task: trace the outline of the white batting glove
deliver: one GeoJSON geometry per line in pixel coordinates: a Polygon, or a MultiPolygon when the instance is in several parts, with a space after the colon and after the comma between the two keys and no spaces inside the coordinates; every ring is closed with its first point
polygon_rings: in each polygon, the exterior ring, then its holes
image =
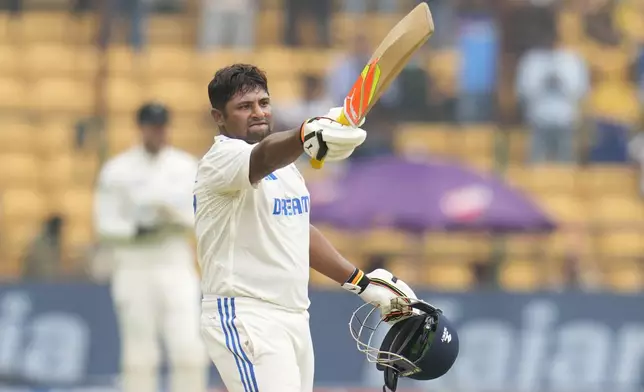
{"type": "MultiPolygon", "coordinates": [[[[343,109],[343,107],[337,107],[330,109],[330,111],[323,117],[327,117],[336,120],[341,116],[343,109]]],[[[363,118],[359,124],[352,124],[350,119],[348,117],[347,119],[350,123],[352,127],[357,128],[358,128],[365,124],[366,118],[363,118]]]]}
{"type": "Polygon", "coordinates": [[[308,155],[317,160],[336,161],[342,160],[347,158],[352,154],[356,147],[360,146],[365,141],[367,134],[363,129],[343,125],[336,121],[329,118],[321,117],[318,117],[307,120],[302,126],[301,131],[301,138],[304,150],[308,155]]]}
{"type": "Polygon", "coordinates": [[[359,295],[364,301],[373,305],[379,307],[383,321],[388,322],[395,322],[410,316],[413,314],[413,310],[409,305],[408,299],[418,299],[413,290],[404,282],[396,277],[388,271],[383,269],[377,269],[368,274],[364,274],[359,268],[354,273],[342,286],[344,288],[359,295]]]}

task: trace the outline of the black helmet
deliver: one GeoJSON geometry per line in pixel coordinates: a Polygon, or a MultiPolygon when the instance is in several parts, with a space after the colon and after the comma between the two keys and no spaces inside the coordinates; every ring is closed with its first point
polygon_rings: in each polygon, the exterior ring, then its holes
{"type": "Polygon", "coordinates": [[[155,102],[151,102],[145,104],[138,109],[137,114],[137,123],[140,125],[165,125],[168,123],[170,115],[168,108],[164,105],[160,103],[155,102]]]}
{"type": "Polygon", "coordinates": [[[376,308],[372,310],[363,321],[358,318],[355,311],[350,323],[353,337],[358,343],[359,350],[365,353],[370,362],[375,362],[377,369],[384,372],[385,387],[394,392],[396,392],[398,377],[406,377],[417,380],[431,380],[441,377],[449,371],[455,362],[459,352],[459,342],[457,333],[449,321],[443,314],[441,310],[423,301],[404,299],[413,310],[413,315],[393,324],[387,333],[378,349],[370,346],[373,336],[382,320],[375,327],[369,326],[366,322],[376,308]],[[367,343],[363,343],[363,330],[368,332],[367,343]],[[355,331],[355,320],[360,321],[360,331],[355,331]]]}

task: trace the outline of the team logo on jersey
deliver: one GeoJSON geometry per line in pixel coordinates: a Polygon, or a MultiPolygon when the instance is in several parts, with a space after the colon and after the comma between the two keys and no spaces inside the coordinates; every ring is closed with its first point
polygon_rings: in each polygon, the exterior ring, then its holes
{"type": "Polygon", "coordinates": [[[305,214],[309,212],[310,204],[310,200],[309,196],[301,196],[303,197],[289,198],[274,198],[273,205],[273,210],[272,214],[282,216],[289,216],[300,215],[305,214]]]}
{"type": "Polygon", "coordinates": [[[264,179],[268,181],[273,181],[278,179],[276,175],[273,173],[271,173],[264,178],[264,179]]]}

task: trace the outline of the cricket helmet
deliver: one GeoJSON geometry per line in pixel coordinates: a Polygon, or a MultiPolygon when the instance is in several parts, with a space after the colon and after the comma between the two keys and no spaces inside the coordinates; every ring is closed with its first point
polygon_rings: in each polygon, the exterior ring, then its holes
{"type": "Polygon", "coordinates": [[[349,324],[352,336],[357,343],[358,350],[365,354],[368,361],[376,364],[377,369],[384,372],[385,387],[395,392],[399,377],[406,377],[417,380],[431,380],[441,377],[449,371],[456,360],[459,352],[459,339],[456,331],[441,310],[421,300],[411,300],[405,297],[404,302],[413,311],[412,315],[394,323],[387,332],[380,346],[375,348],[374,336],[383,323],[382,318],[374,323],[372,317],[377,308],[371,305],[371,309],[364,310],[371,304],[364,304],[354,312],[349,324]]]}
{"type": "Polygon", "coordinates": [[[137,123],[140,125],[166,125],[169,121],[170,113],[167,107],[161,103],[155,102],[151,102],[145,104],[141,106],[137,112],[137,123]]]}

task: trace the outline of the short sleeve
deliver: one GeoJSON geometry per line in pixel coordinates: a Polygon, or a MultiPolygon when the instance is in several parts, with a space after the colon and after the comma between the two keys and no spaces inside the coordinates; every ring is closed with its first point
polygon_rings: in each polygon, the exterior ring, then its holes
{"type": "Polygon", "coordinates": [[[256,189],[257,184],[251,184],[249,177],[251,153],[254,147],[241,140],[222,138],[217,138],[212,148],[204,157],[199,166],[198,177],[198,181],[203,183],[209,188],[217,192],[227,192],[256,189]]]}

